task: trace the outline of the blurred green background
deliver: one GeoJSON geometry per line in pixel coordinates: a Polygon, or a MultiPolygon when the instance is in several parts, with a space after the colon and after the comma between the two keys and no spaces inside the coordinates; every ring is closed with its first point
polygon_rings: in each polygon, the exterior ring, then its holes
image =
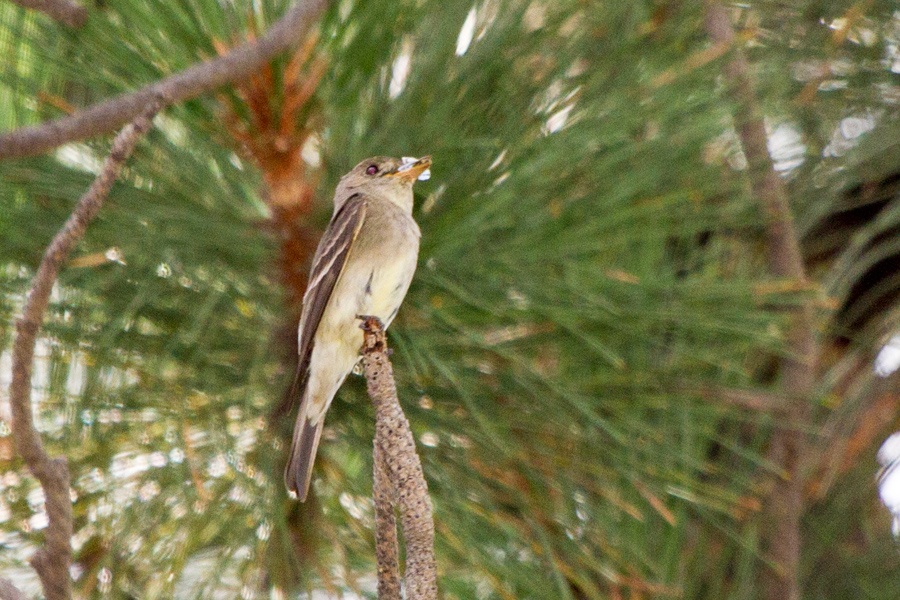
{"type": "MultiPolygon", "coordinates": [[[[415,433],[435,506],[440,587],[446,599],[758,598],[757,581],[768,563],[759,546],[767,484],[781,469],[765,457],[775,427],[800,428],[809,439],[801,577],[806,599],[894,599],[900,586],[900,556],[876,487],[874,453],[900,416],[893,380],[874,378],[871,359],[896,327],[900,209],[897,200],[900,15],[894,2],[748,2],[729,8],[750,62],[777,169],[786,182],[814,286],[801,289],[768,276],[764,220],[752,195],[722,68],[731,55],[708,39],[702,2],[538,0],[339,0],[323,18],[315,36],[243,83],[166,110],[138,148],[58,283],[38,348],[34,395],[39,427],[52,455],[69,456],[73,479],[77,595],[87,598],[311,598],[372,595],[371,442],[374,418],[360,378],[350,378],[330,410],[310,501],[300,506],[286,497],[281,475],[291,419],[270,430],[266,420],[293,376],[297,312],[312,249],[331,212],[331,194],[339,176],[367,155],[433,155],[432,179],[417,184],[415,217],[424,231],[418,273],[390,336],[402,402],[415,433]],[[724,401],[716,389],[778,392],[778,357],[788,353],[785,307],[812,301],[823,351],[808,423],[724,401]]],[[[7,2],[0,4],[0,130],[37,123],[140,87],[259,35],[286,10],[287,0],[97,0],[84,28],[73,31],[7,2]]],[[[110,136],[69,144],[44,156],[0,163],[0,571],[35,595],[40,589],[27,563],[46,523],[40,490],[11,448],[8,387],[13,324],[44,248],[90,183],[108,149],[110,136]]]]}

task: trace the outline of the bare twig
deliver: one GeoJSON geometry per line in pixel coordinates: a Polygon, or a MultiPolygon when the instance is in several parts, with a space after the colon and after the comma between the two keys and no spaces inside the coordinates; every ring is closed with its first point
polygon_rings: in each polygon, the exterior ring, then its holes
{"type": "MultiPolygon", "coordinates": [[[[752,190],[762,207],[767,220],[769,270],[773,275],[805,283],[807,279],[786,190],[782,180],[775,171],[767,146],[767,137],[761,111],[750,79],[748,62],[741,49],[736,48],[724,71],[736,105],[736,124],[749,168],[752,190]]],[[[781,427],[773,434],[769,459],[783,468],[784,476],[777,479],[765,506],[767,530],[764,537],[768,554],[778,568],[765,573],[762,582],[764,597],[773,600],[797,600],[799,596],[800,521],[803,513],[803,488],[801,464],[805,441],[801,430],[781,427]]],[[[808,419],[808,398],[814,387],[816,362],[818,353],[811,306],[809,301],[793,310],[789,341],[792,355],[783,359],[781,372],[785,396],[793,400],[785,407],[792,422],[802,424],[808,419]]],[[[733,43],[735,35],[728,12],[717,0],[706,0],[706,28],[715,43],[733,43]]]]}
{"type": "Polygon", "coordinates": [[[401,600],[401,589],[399,571],[399,555],[394,507],[395,497],[381,448],[377,440],[373,444],[373,493],[375,512],[377,587],[377,600],[401,600]]]}
{"type": "Polygon", "coordinates": [[[31,383],[36,335],[43,321],[50,294],[58,273],[74,246],[83,236],[87,226],[96,216],[117,177],[139,138],[151,127],[151,119],[160,106],[156,101],[151,108],[145,107],[144,113],[117,136],[102,170],[89,189],[80,199],[72,214],[49,245],[34,277],[21,317],[16,324],[17,334],[13,349],[12,381],[10,387],[10,401],[13,417],[12,428],[17,450],[43,488],[49,523],[44,544],[30,561],[40,577],[46,598],[50,600],[68,600],[71,596],[71,579],[68,571],[72,560],[71,538],[73,531],[72,508],[70,496],[70,476],[66,459],[62,457],[52,459],[47,455],[33,421],[31,399],[31,383]]]}
{"type": "Polygon", "coordinates": [[[14,3],[25,8],[45,13],[58,22],[72,28],[79,28],[83,26],[87,19],[87,11],[85,7],[69,0],[10,0],[14,3]]]}
{"type": "Polygon", "coordinates": [[[0,600],[26,600],[27,596],[23,593],[9,580],[4,578],[0,578],[0,600]]]}
{"type": "Polygon", "coordinates": [[[121,95],[68,116],[39,125],[19,129],[0,137],[0,159],[39,154],[65,143],[113,131],[134,119],[153,99],[162,98],[165,106],[191,99],[227,83],[246,78],[277,54],[287,49],[304,35],[331,0],[299,0],[257,41],[239,46],[220,58],[197,64],[183,71],[131,93],[121,95]]]}
{"type": "Polygon", "coordinates": [[[375,407],[376,417],[375,443],[379,448],[390,478],[400,513],[406,547],[406,597],[410,600],[437,600],[436,566],[434,552],[434,527],[431,503],[420,460],[416,453],[414,439],[399,402],[391,364],[389,360],[385,334],[379,319],[365,316],[362,326],[365,332],[362,361],[365,368],[368,393],[375,407]]]}
{"type": "Polygon", "coordinates": [[[785,395],[759,390],[748,390],[718,386],[705,386],[699,387],[686,383],[677,385],[677,389],[684,393],[698,396],[705,400],[717,402],[721,401],[745,409],[762,413],[781,415],[787,411],[785,395]]]}

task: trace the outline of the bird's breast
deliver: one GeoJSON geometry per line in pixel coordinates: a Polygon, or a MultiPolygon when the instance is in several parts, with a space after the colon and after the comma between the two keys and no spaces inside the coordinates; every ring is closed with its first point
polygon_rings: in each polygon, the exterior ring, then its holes
{"type": "Polygon", "coordinates": [[[393,320],[406,294],[416,267],[416,256],[405,252],[405,255],[400,255],[371,271],[369,277],[370,284],[365,289],[366,293],[363,301],[365,314],[369,314],[379,317],[386,326],[393,320]]]}
{"type": "Polygon", "coordinates": [[[350,336],[357,349],[361,347],[363,338],[356,315],[377,316],[386,327],[391,323],[398,312],[415,272],[418,255],[419,231],[413,220],[408,217],[404,220],[391,219],[385,222],[375,219],[369,221],[367,216],[367,222],[356,241],[333,293],[319,328],[342,328],[344,336],[350,336]]]}

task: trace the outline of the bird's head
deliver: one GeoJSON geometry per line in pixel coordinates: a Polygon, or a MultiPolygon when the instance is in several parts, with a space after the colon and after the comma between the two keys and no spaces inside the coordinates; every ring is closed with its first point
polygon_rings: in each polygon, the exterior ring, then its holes
{"type": "Polygon", "coordinates": [[[399,158],[378,156],[363,160],[340,180],[335,197],[336,205],[355,193],[363,192],[384,197],[404,207],[408,204],[411,211],[412,197],[412,186],[417,179],[426,179],[432,162],[430,155],[419,158],[399,158]]]}

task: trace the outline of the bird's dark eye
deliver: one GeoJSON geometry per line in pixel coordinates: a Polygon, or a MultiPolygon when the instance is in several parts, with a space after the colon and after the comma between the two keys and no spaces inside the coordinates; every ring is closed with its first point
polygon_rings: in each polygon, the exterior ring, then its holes
{"type": "Polygon", "coordinates": [[[366,172],[368,175],[374,175],[378,172],[378,168],[374,165],[371,165],[367,167],[366,172]]]}

